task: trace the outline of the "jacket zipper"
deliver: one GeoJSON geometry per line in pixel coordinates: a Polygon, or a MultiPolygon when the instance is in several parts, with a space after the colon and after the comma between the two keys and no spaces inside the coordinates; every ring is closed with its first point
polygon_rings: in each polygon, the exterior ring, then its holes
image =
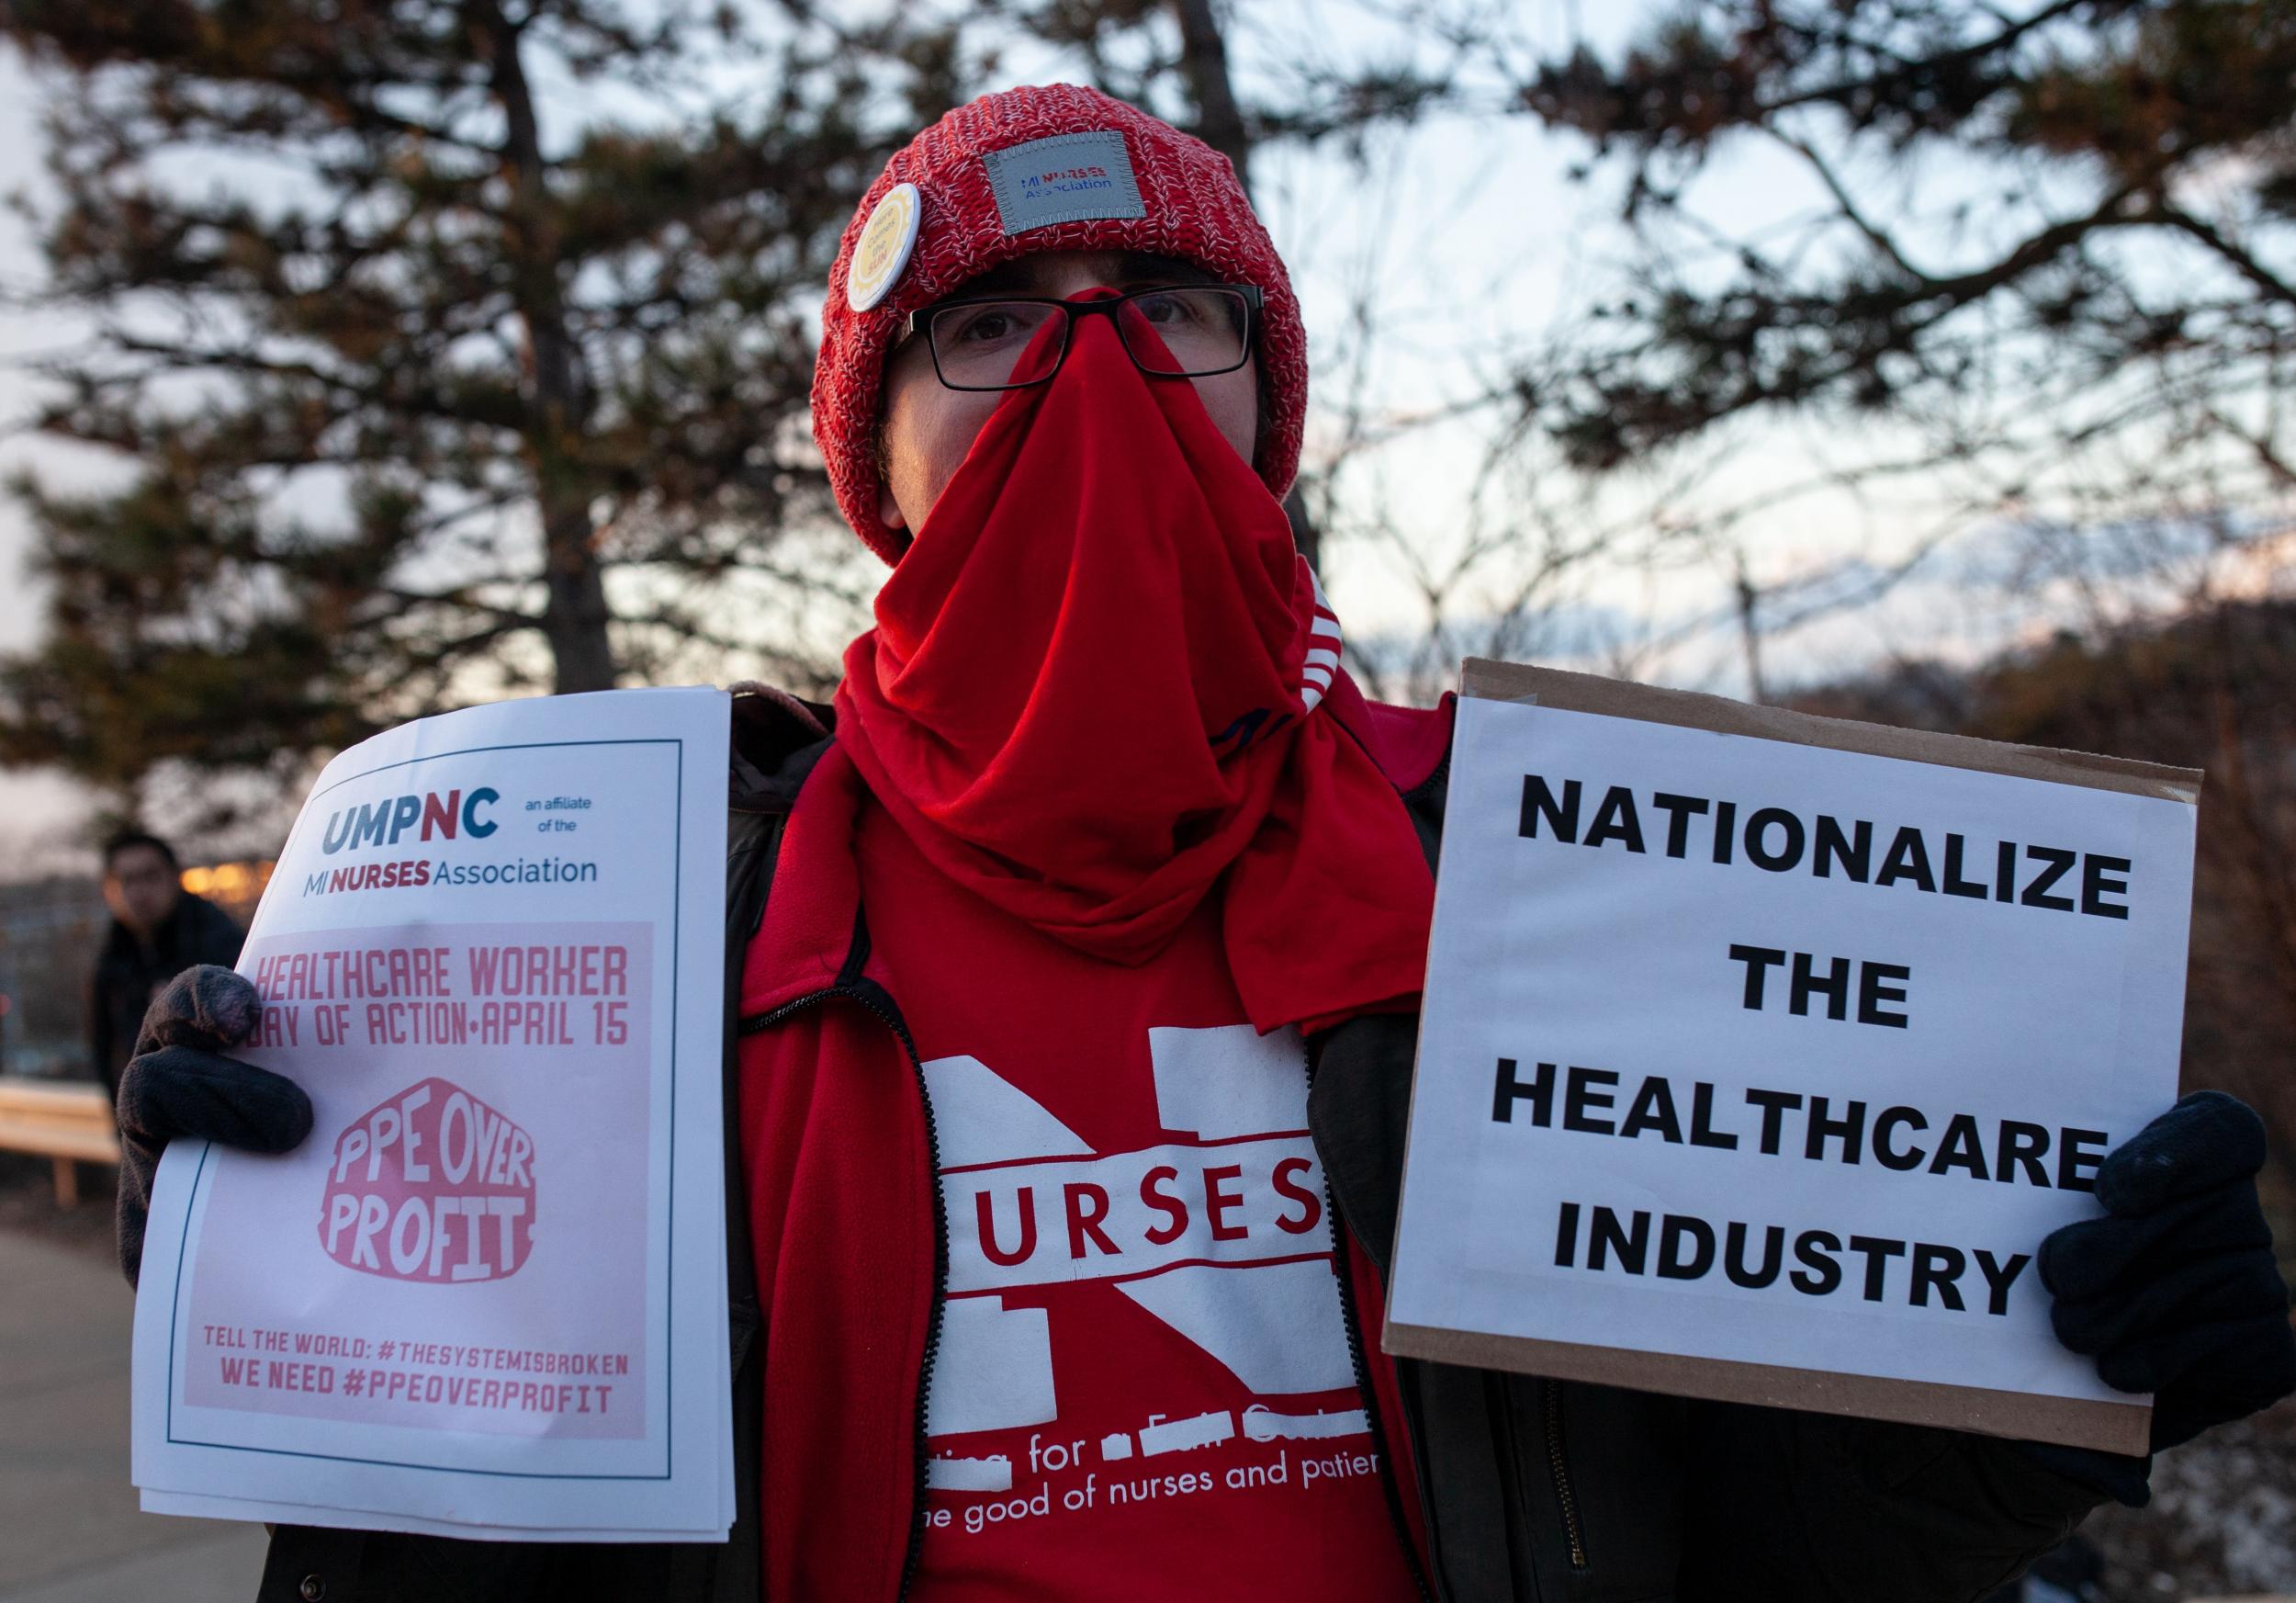
{"type": "Polygon", "coordinates": [[[933,1283],[915,1406],[913,1497],[910,1531],[895,1600],[906,1597],[919,1566],[928,1509],[928,1484],[930,1459],[928,1427],[931,1384],[945,1304],[949,1259],[948,1230],[941,1191],[937,1128],[920,1059],[910,1033],[888,996],[882,1006],[861,989],[862,986],[883,997],[883,989],[867,981],[857,982],[852,998],[894,1031],[907,1055],[924,1122],[928,1168],[928,1187],[935,1236],[933,1283]]]}
{"type": "MultiPolygon", "coordinates": [[[[892,1001],[873,981],[841,978],[835,986],[794,999],[765,1014],[741,1019],[737,1033],[747,1036],[770,1027],[805,1008],[836,996],[854,1001],[895,1033],[908,1057],[924,1119],[929,1168],[928,1182],[935,1235],[933,1287],[917,1395],[914,1426],[913,1508],[896,1599],[906,1597],[920,1563],[927,1509],[927,1484],[930,1458],[927,1430],[931,1383],[942,1319],[948,1273],[948,1232],[940,1189],[937,1130],[920,1062],[914,1042],[892,1001]]],[[[849,959],[849,973],[859,966],[849,959]]]]}
{"type": "Polygon", "coordinates": [[[1579,1511],[1566,1461],[1560,1383],[1549,1378],[1540,1382],[1542,1423],[1550,1472],[1560,1511],[1572,1570],[1583,1572],[1590,1566],[1579,1511]]]}
{"type": "MultiPolygon", "coordinates": [[[[1377,1393],[1371,1381],[1360,1325],[1346,1238],[1327,1169],[1324,1173],[1323,1195],[1345,1329],[1356,1390],[1364,1407],[1374,1452],[1380,1466],[1382,1485],[1392,1529],[1401,1547],[1407,1570],[1421,1603],[1435,1603],[1410,1533],[1394,1460],[1384,1432],[1377,1393]]],[[[1308,1079],[1313,1085],[1312,1054],[1308,1055],[1308,1079]]]]}

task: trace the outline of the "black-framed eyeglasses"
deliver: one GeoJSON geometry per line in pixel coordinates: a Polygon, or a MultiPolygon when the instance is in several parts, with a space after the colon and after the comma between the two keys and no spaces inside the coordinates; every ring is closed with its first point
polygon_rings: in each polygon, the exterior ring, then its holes
{"type": "Polygon", "coordinates": [[[1242,285],[1185,285],[1141,290],[1109,299],[1077,301],[1035,297],[998,297],[945,302],[910,313],[904,332],[911,335],[924,331],[940,384],[957,390],[999,390],[1029,387],[1052,378],[1065,359],[1078,317],[1110,316],[1126,353],[1140,369],[1155,376],[1198,378],[1234,371],[1250,358],[1254,325],[1263,299],[1259,288],[1242,285]]]}

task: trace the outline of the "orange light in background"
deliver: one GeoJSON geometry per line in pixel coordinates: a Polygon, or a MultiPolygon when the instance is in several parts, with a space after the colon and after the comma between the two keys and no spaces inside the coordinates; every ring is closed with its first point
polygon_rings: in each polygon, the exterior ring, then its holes
{"type": "Polygon", "coordinates": [[[180,885],[186,892],[205,897],[233,908],[250,908],[259,898],[274,870],[276,860],[251,860],[186,868],[180,875],[180,885]]]}

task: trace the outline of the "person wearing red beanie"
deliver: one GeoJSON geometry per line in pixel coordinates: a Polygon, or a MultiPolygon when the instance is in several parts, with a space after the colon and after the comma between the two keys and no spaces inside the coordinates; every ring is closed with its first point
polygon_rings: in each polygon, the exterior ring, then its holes
{"type": "MultiPolygon", "coordinates": [[[[782,910],[828,900],[872,931],[862,969],[913,1047],[945,1246],[930,1285],[917,1404],[926,1453],[907,1590],[935,1603],[1009,1597],[1169,1598],[1221,1592],[1396,1603],[1420,1593],[1418,1541],[1375,1413],[1397,1410],[1393,1374],[1360,1317],[1379,1296],[1369,1267],[1351,1265],[1308,1127],[1309,1041],[1345,1020],[1410,1007],[1424,968],[1432,876],[1365,706],[1340,666],[1340,630],[1278,504],[1300,456],[1305,344],[1286,272],[1227,162],[1199,141],[1092,90],[1059,85],[985,97],[917,136],[864,197],[835,267],[816,381],[816,429],[841,510],[870,548],[895,564],[836,698],[836,738],[800,797],[750,968],[749,1014],[787,1007],[783,979],[830,961],[782,910]]],[[[777,1028],[745,1044],[741,1111],[760,1284],[790,1276],[786,1169],[819,1111],[787,1112],[772,1089],[848,1067],[856,1044],[777,1028]]],[[[767,1591],[825,1595],[852,1583],[833,1545],[775,1556],[776,1455],[767,1452],[767,1591]]],[[[769,1353],[766,1418],[805,1440],[803,1384],[853,1326],[790,1330],[792,1395],[779,1397],[769,1353]]],[[[791,1458],[816,1481],[829,1443],[791,1458]]]]}
{"type": "MultiPolygon", "coordinates": [[[[1093,90],[1052,85],[983,96],[916,136],[861,199],[834,267],[814,389],[816,435],[843,516],[892,570],[831,707],[751,687],[735,696],[727,907],[728,1228],[737,1521],[724,1546],[495,1543],[281,1526],[260,1595],[270,1599],[666,1599],[675,1603],[1091,1603],[1807,1599],[1941,1603],[2000,1586],[2106,1495],[2141,1502],[2145,1463],[1927,1429],[1384,1358],[1377,1346],[1447,770],[1448,715],[1370,705],[1344,672],[1339,625],[1278,504],[1298,468],[1307,389],[1305,339],[1287,272],[1228,163],[1202,143],[1093,90]]],[[[2157,1246],[2185,1214],[2219,1221],[2247,1264],[2256,1165],[2210,1107],[2118,1153],[2143,1216],[2096,1222],[2157,1246]]],[[[123,1117],[182,1078],[202,1108],[254,1071],[185,1032],[253,994],[224,970],[197,969],[158,1053],[131,1064],[123,1117]]],[[[2063,1332],[2126,1331],[2134,1304],[2108,1270],[2139,1247],[2059,1233],[2044,1249],[2063,1332]]],[[[2279,1395],[2289,1333],[2280,1313],[2239,1326],[2259,1356],[2155,1412],[2183,1435],[2279,1395]]],[[[172,1131],[234,1136],[152,1112],[129,1132],[147,1158],[172,1131]]],[[[142,1218],[123,1172],[122,1244],[142,1218]]]]}

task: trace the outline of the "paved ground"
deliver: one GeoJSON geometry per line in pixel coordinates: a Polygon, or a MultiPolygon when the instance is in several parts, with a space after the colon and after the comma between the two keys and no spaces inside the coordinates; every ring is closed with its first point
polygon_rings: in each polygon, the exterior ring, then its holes
{"type": "Polygon", "coordinates": [[[144,1515],[129,1479],[129,1352],[133,1296],[99,1256],[9,1230],[0,1230],[0,1603],[244,1603],[253,1596],[265,1549],[263,1527],[144,1515]]]}

